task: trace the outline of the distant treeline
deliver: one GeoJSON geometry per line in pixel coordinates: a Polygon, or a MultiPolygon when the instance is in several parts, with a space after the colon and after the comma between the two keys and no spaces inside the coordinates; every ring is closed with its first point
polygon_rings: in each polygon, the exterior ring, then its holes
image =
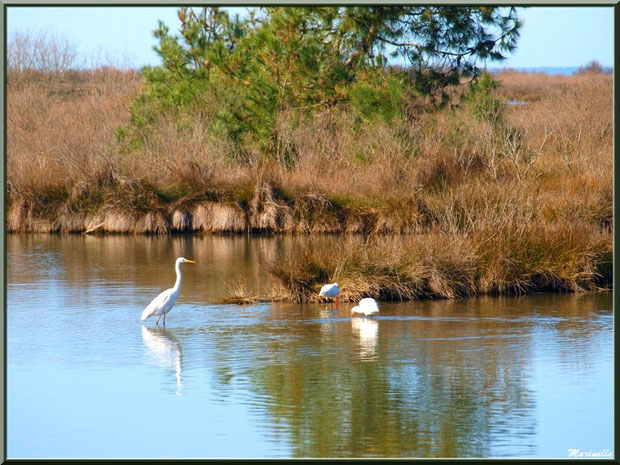
{"type": "Polygon", "coordinates": [[[488,71],[493,74],[498,74],[504,72],[540,73],[552,75],[567,75],[589,73],[596,73],[613,74],[613,67],[608,67],[604,66],[595,60],[593,60],[585,65],[577,67],[525,67],[517,68],[495,67],[489,68],[488,71]]]}

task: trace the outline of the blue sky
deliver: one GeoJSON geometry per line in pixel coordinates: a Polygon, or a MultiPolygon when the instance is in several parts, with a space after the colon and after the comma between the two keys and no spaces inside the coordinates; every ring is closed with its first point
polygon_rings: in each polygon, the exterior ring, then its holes
{"type": "MultiPolygon", "coordinates": [[[[157,20],[161,19],[174,31],[178,30],[179,23],[176,13],[178,7],[7,7],[7,32],[9,40],[13,32],[44,32],[61,36],[75,45],[80,56],[90,63],[122,65],[137,68],[148,64],[155,65],[159,63],[158,58],[151,48],[157,43],[151,33],[157,26],[157,20]]],[[[514,67],[539,67],[543,66],[560,67],[581,66],[594,59],[606,66],[613,66],[613,7],[532,7],[520,10],[520,16],[524,21],[518,50],[505,61],[497,65],[490,62],[489,66],[514,67]]]]}

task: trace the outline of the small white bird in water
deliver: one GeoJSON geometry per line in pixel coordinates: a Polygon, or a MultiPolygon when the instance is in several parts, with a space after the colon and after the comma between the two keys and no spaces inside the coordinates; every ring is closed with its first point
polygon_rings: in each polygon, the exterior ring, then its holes
{"type": "Polygon", "coordinates": [[[372,298],[364,298],[359,302],[358,306],[353,307],[351,311],[352,314],[357,313],[363,314],[365,316],[371,316],[379,311],[378,305],[376,301],[372,298]]]}
{"type": "Polygon", "coordinates": [[[165,320],[166,314],[170,311],[176,300],[180,292],[181,282],[182,279],[180,267],[181,263],[195,263],[197,262],[181,257],[176,259],[175,268],[177,277],[174,287],[164,291],[155,298],[143,311],[141,317],[141,321],[156,315],[158,316],[156,323],[157,325],[162,315],[164,318],[163,323],[165,327],[165,320]]]}
{"type": "Polygon", "coordinates": [[[334,284],[327,284],[322,287],[320,291],[319,296],[325,296],[323,297],[333,298],[337,303],[338,301],[339,291],[339,287],[337,283],[332,283],[334,284]]]}

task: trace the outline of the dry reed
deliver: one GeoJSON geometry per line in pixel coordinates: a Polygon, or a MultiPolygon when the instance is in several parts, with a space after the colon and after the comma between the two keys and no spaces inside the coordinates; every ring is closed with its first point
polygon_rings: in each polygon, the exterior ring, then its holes
{"type": "Polygon", "coordinates": [[[613,157],[612,76],[593,73],[571,76],[548,76],[508,72],[499,74],[499,98],[528,102],[505,108],[503,119],[481,119],[465,105],[388,122],[381,120],[361,122],[343,108],[296,120],[286,111],[278,121],[279,151],[266,160],[248,145],[241,152],[226,140],[212,138],[206,129],[208,115],[188,121],[162,116],[152,134],[135,147],[123,131],[129,125],[131,99],[138,94],[142,83],[137,72],[105,68],[91,71],[55,73],[53,80],[43,73],[9,72],[7,84],[7,231],[170,234],[180,232],[221,233],[339,233],[371,235],[406,234],[410,241],[404,249],[371,247],[343,249],[334,254],[294,256],[271,266],[274,299],[313,300],[318,284],[339,279],[345,301],[367,296],[394,299],[465,296],[488,293],[521,293],[533,290],[580,291],[610,284],[613,205],[613,157]]]}

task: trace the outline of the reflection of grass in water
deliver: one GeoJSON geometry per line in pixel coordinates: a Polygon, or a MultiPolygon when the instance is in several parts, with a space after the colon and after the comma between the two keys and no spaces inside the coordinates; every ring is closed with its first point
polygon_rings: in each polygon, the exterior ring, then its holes
{"type": "MultiPolygon", "coordinates": [[[[272,422],[290,434],[293,455],[297,457],[442,457],[487,456],[499,421],[517,442],[532,433],[535,409],[523,370],[528,360],[527,351],[514,345],[514,341],[498,339],[498,348],[489,355],[484,351],[474,353],[455,350],[463,347],[461,342],[415,342],[400,322],[369,320],[380,327],[380,337],[369,336],[377,342],[372,357],[359,351],[355,328],[346,329],[346,325],[334,328],[335,344],[344,351],[320,351],[319,357],[299,357],[299,353],[322,343],[319,325],[307,327],[286,345],[266,338],[269,357],[279,363],[256,362],[251,372],[252,389],[260,395],[272,422]]],[[[442,337],[452,324],[412,323],[412,331],[422,325],[428,337],[442,337]]]]}

